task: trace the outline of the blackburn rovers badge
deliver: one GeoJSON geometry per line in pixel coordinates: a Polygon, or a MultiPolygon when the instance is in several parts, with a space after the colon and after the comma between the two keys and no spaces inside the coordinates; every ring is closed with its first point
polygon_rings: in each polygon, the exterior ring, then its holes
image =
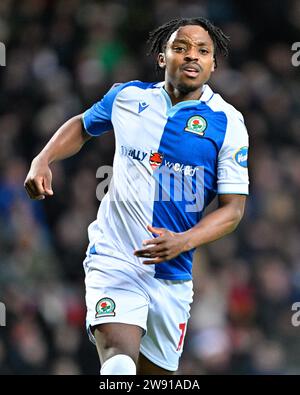
{"type": "Polygon", "coordinates": [[[108,297],[104,297],[99,300],[96,305],[96,313],[95,318],[97,318],[107,316],[115,316],[115,307],[116,307],[115,303],[112,299],[108,297]]]}
{"type": "Polygon", "coordinates": [[[188,132],[189,132],[203,136],[205,131],[207,127],[207,121],[203,117],[199,115],[195,115],[195,116],[190,117],[187,122],[186,126],[184,130],[188,132]]]}

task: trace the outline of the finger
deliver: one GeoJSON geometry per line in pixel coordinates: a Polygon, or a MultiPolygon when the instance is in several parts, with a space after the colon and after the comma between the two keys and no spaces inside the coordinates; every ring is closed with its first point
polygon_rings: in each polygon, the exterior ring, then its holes
{"type": "Polygon", "coordinates": [[[159,246],[161,245],[157,246],[156,246],[143,249],[137,250],[134,251],[134,255],[138,256],[139,257],[145,256],[146,257],[151,256],[154,254],[161,253],[166,251],[166,248],[163,246],[159,246]]]}
{"type": "Polygon", "coordinates": [[[152,225],[148,224],[147,227],[148,230],[152,233],[160,235],[163,235],[165,230],[162,228],[153,227],[152,225]]]}
{"type": "Polygon", "coordinates": [[[134,255],[140,258],[151,258],[162,257],[166,257],[168,256],[168,252],[166,248],[167,247],[161,246],[159,247],[153,247],[152,249],[148,249],[140,250],[134,252],[134,255]]]}
{"type": "Polygon", "coordinates": [[[148,251],[142,250],[136,250],[135,252],[134,250],[134,255],[137,257],[150,257],[151,255],[152,254],[148,251]]]}
{"type": "Polygon", "coordinates": [[[44,199],[44,195],[37,192],[33,185],[29,183],[27,183],[25,187],[31,199],[39,200],[44,199]]]}
{"type": "Polygon", "coordinates": [[[155,257],[157,256],[153,253],[150,253],[146,252],[148,253],[143,253],[136,255],[138,258],[150,258],[155,257]]]}
{"type": "Polygon", "coordinates": [[[42,178],[38,178],[40,179],[32,179],[28,181],[27,181],[26,185],[30,187],[31,190],[34,194],[36,196],[44,195],[45,192],[42,183],[42,178]]]}
{"type": "Polygon", "coordinates": [[[154,244],[158,244],[162,242],[162,240],[159,236],[158,238],[154,238],[145,240],[143,240],[142,245],[144,246],[154,244]]]}
{"type": "Polygon", "coordinates": [[[45,177],[43,180],[43,187],[46,194],[52,196],[54,194],[52,188],[51,183],[51,179],[50,181],[49,177],[45,177]]]}
{"type": "Polygon", "coordinates": [[[148,265],[153,264],[157,264],[165,261],[166,260],[162,257],[158,257],[156,258],[151,260],[143,261],[143,264],[148,265]]]}
{"type": "Polygon", "coordinates": [[[24,186],[26,191],[30,198],[33,198],[34,195],[29,185],[25,183],[24,186]]]}
{"type": "Polygon", "coordinates": [[[157,252],[141,254],[141,255],[137,257],[140,258],[164,258],[165,261],[167,257],[167,256],[165,251],[161,251],[163,252],[157,252]]]}
{"type": "Polygon", "coordinates": [[[37,200],[41,200],[45,198],[45,196],[44,195],[40,195],[36,194],[36,192],[32,190],[31,186],[29,184],[25,184],[25,188],[27,193],[31,199],[37,200]]]}

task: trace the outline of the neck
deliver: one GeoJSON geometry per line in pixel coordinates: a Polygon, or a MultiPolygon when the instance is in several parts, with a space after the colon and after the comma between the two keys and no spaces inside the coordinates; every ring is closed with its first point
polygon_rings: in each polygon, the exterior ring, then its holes
{"type": "Polygon", "coordinates": [[[173,87],[170,83],[166,82],[164,88],[169,95],[172,103],[174,105],[180,102],[190,100],[199,100],[202,94],[203,90],[203,85],[202,85],[198,88],[197,89],[192,91],[186,92],[177,88],[173,87]]]}

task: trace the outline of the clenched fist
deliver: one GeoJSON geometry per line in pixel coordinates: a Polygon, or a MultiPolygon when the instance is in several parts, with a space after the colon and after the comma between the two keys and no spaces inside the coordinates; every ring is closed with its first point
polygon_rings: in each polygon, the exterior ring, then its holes
{"type": "Polygon", "coordinates": [[[53,196],[53,191],[51,186],[52,182],[52,173],[47,162],[37,156],[32,162],[31,167],[24,183],[25,188],[28,194],[31,199],[40,200],[44,199],[47,196],[53,196]]]}

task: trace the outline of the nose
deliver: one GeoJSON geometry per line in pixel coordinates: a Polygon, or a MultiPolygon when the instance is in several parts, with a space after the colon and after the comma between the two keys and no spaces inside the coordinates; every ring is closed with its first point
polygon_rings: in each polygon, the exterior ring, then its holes
{"type": "Polygon", "coordinates": [[[199,56],[198,48],[192,47],[186,52],[185,56],[185,60],[187,61],[191,61],[191,60],[195,61],[198,60],[199,56]]]}

